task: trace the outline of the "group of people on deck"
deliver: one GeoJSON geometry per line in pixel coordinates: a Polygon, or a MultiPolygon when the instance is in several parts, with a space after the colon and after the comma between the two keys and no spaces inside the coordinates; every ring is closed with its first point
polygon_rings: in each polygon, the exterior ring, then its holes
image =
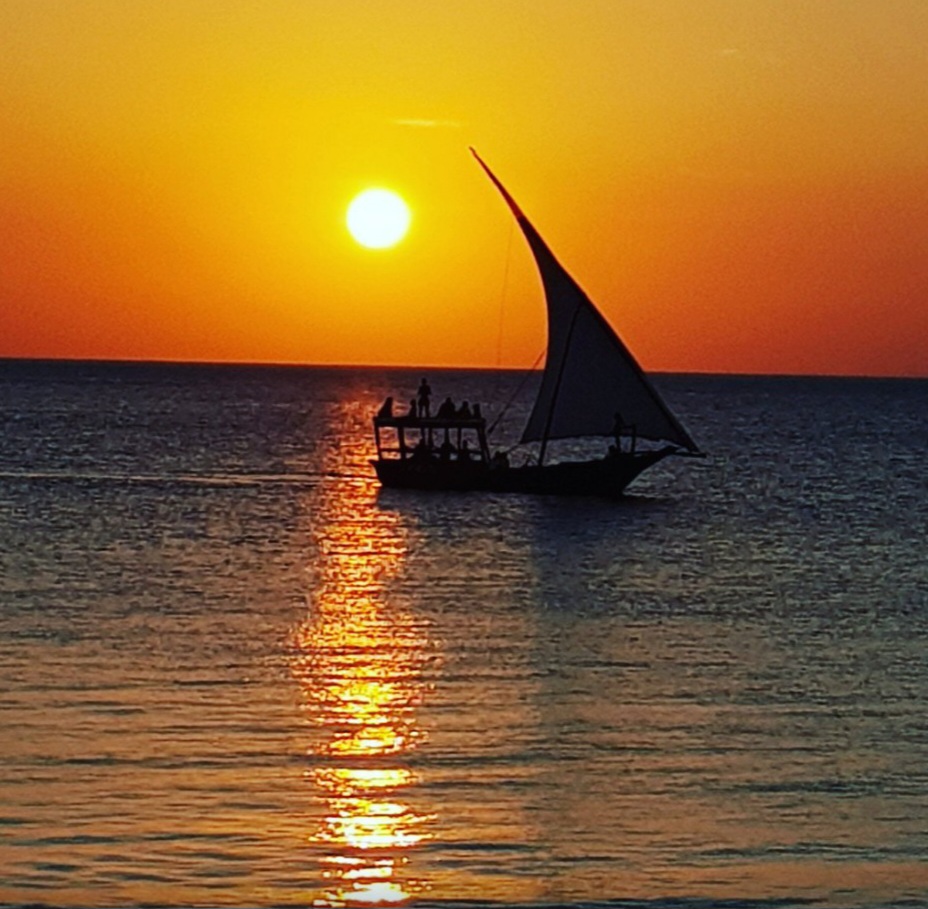
{"type": "Polygon", "coordinates": [[[398,450],[402,459],[408,457],[417,462],[466,462],[483,459],[482,446],[482,417],[478,403],[472,406],[465,400],[457,407],[449,395],[433,415],[430,402],[432,392],[427,380],[423,378],[419,386],[416,397],[410,401],[409,411],[395,415],[393,397],[387,397],[378,411],[377,417],[398,421],[394,425],[401,427],[409,421],[409,429],[418,430],[419,438],[415,446],[409,446],[410,440],[400,427],[398,450]],[[472,449],[464,432],[478,432],[478,446],[472,449]],[[442,432],[443,439],[439,445],[436,431],[442,432]],[[452,436],[456,436],[456,445],[452,440],[452,436]]]}
{"type": "MultiPolygon", "coordinates": [[[[463,401],[460,406],[456,406],[449,395],[439,407],[435,416],[440,419],[455,419],[468,420],[481,418],[480,404],[474,404],[472,408],[468,401],[463,401]]],[[[419,386],[416,397],[411,399],[408,411],[401,416],[407,418],[432,418],[430,403],[432,391],[427,379],[423,378],[419,386]]],[[[386,398],[378,413],[379,417],[394,417],[394,401],[392,396],[386,398]]]]}
{"type": "Polygon", "coordinates": [[[416,461],[427,461],[432,460],[437,456],[438,461],[448,462],[452,460],[463,461],[471,461],[472,453],[467,440],[463,439],[459,446],[455,446],[446,433],[445,437],[441,445],[435,448],[427,436],[422,437],[413,449],[411,457],[416,461]]]}
{"type": "MultiPolygon", "coordinates": [[[[436,417],[447,419],[453,418],[466,419],[480,418],[480,406],[476,403],[472,409],[466,400],[457,408],[449,395],[438,408],[436,417]]],[[[415,416],[428,418],[431,416],[430,403],[432,391],[427,379],[423,377],[418,388],[417,397],[411,401],[408,416],[415,416]]]]}

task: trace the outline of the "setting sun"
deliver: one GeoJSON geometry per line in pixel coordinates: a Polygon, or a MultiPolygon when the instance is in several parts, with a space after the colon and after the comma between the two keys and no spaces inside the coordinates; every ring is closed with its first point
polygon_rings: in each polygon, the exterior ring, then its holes
{"type": "Polygon", "coordinates": [[[356,196],[349,205],[347,212],[347,223],[348,229],[354,239],[363,246],[376,249],[391,247],[403,239],[409,227],[411,215],[408,207],[402,198],[392,191],[381,189],[368,189],[356,196]]]}

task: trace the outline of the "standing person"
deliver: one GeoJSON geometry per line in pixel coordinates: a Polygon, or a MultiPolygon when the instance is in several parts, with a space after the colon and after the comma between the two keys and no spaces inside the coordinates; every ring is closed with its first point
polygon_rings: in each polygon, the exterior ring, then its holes
{"type": "Polygon", "coordinates": [[[423,377],[419,386],[417,394],[419,413],[419,417],[428,417],[430,414],[430,403],[431,389],[425,377],[423,377]]]}

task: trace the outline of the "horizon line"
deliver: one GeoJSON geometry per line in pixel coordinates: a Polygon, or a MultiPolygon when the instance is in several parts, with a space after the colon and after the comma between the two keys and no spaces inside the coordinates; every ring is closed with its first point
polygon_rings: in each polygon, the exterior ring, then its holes
{"type": "MultiPolygon", "coordinates": [[[[0,366],[12,363],[133,366],[258,368],[347,370],[352,369],[419,371],[530,372],[543,372],[543,367],[511,366],[486,366],[435,364],[315,363],[296,361],[168,359],[144,358],[8,356],[0,354],[0,366]]],[[[714,377],[751,378],[853,379],[882,380],[928,380],[928,374],[837,373],[825,372],[759,372],[684,370],[659,368],[644,370],[651,375],[680,375],[714,377]]]]}

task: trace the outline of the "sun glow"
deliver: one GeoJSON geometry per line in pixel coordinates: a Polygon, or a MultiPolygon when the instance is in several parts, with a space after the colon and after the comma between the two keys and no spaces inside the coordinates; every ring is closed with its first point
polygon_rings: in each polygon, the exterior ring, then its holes
{"type": "Polygon", "coordinates": [[[369,189],[362,192],[353,199],[347,210],[347,223],[348,229],[354,239],[363,246],[374,249],[391,247],[403,239],[408,230],[411,220],[411,213],[405,201],[398,195],[390,190],[380,189],[369,189]]]}

